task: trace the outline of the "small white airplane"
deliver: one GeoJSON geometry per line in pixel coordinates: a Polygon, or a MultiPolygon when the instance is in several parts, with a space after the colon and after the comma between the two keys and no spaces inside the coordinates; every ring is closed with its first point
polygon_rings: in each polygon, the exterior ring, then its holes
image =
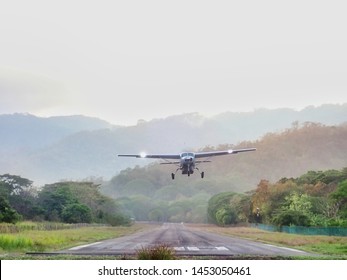
{"type": "Polygon", "coordinates": [[[189,176],[194,173],[194,170],[197,170],[200,174],[202,179],[204,176],[204,172],[200,172],[200,171],[196,166],[196,164],[210,162],[209,158],[216,156],[220,156],[240,153],[241,152],[255,151],[257,148],[246,148],[244,149],[240,149],[220,151],[202,152],[192,153],[194,152],[185,152],[178,154],[148,154],[144,153],[138,154],[120,154],[117,156],[122,157],[149,158],[156,159],[163,159],[167,161],[162,163],[160,164],[174,164],[178,165],[176,172],[171,174],[173,180],[175,179],[175,175],[179,169],[182,171],[182,174],[186,174],[189,176]],[[206,160],[196,160],[198,159],[202,159],[207,158],[206,160]],[[180,161],[168,161],[169,160],[175,160],[175,159],[180,161]]]}

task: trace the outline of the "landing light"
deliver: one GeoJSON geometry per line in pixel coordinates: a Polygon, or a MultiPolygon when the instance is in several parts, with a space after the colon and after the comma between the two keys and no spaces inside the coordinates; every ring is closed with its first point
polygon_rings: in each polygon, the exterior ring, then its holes
{"type": "Polygon", "coordinates": [[[231,154],[233,153],[233,150],[229,149],[231,150],[228,150],[228,153],[231,154]]]}
{"type": "Polygon", "coordinates": [[[141,153],[140,154],[141,159],[142,158],[146,158],[146,154],[147,153],[143,152],[141,153]]]}

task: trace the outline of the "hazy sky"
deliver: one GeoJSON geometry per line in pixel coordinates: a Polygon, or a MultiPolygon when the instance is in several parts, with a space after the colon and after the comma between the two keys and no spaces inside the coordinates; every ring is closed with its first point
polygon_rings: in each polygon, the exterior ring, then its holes
{"type": "Polygon", "coordinates": [[[97,1],[27,1],[5,0],[0,2],[0,113],[27,112],[43,116],[74,114],[83,114],[103,118],[115,124],[135,124],[139,118],[147,120],[180,113],[197,112],[209,116],[225,111],[248,111],[258,108],[289,107],[299,109],[309,105],[319,105],[325,103],[347,103],[347,1],[217,1],[162,1],[101,0],[97,1]]]}

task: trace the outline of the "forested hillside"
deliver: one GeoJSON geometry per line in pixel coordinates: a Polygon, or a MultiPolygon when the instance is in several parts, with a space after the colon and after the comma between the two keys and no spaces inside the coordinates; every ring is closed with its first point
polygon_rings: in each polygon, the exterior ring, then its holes
{"type": "MultiPolygon", "coordinates": [[[[246,192],[254,190],[266,182],[270,186],[284,178],[301,178],[293,181],[286,179],[284,185],[300,191],[295,194],[286,193],[283,197],[294,202],[301,199],[298,195],[309,194],[302,184],[305,177],[299,177],[309,171],[314,172],[321,170],[341,170],[347,166],[347,124],[336,126],[330,126],[314,123],[303,123],[293,122],[292,127],[276,133],[268,133],[258,140],[242,142],[235,146],[228,144],[213,146],[205,146],[195,151],[249,147],[257,147],[256,152],[214,158],[212,163],[207,163],[200,166],[201,170],[205,171],[205,178],[201,179],[197,173],[189,177],[177,175],[174,181],[169,174],[176,168],[170,165],[159,165],[157,161],[147,161],[143,159],[136,159],[140,162],[149,164],[143,167],[127,168],[109,181],[102,182],[99,178],[100,187],[93,183],[60,182],[46,185],[38,191],[31,180],[21,178],[31,178],[18,172],[14,173],[24,177],[3,174],[0,181],[1,189],[0,195],[2,211],[2,220],[16,220],[22,217],[26,219],[44,219],[71,222],[79,221],[116,223],[127,217],[133,217],[139,220],[170,221],[175,222],[207,222],[208,202],[212,196],[225,192],[238,193],[237,197],[231,194],[233,201],[242,201],[243,207],[247,206],[246,192]],[[114,201],[106,197],[111,197],[114,201]]],[[[108,130],[81,132],[68,136],[70,140],[76,137],[89,139],[88,145],[78,141],[73,145],[63,145],[66,139],[61,141],[61,149],[57,151],[56,156],[65,168],[81,168],[87,166],[92,169],[101,159],[92,151],[87,151],[91,142],[111,157],[115,158],[115,154],[109,152],[111,142],[125,143],[130,146],[137,141],[130,137],[134,141],[126,141],[125,136],[117,138],[108,130]],[[76,158],[74,164],[66,164],[65,159],[76,151],[85,155],[80,159],[76,158]]],[[[259,204],[265,221],[282,223],[283,217],[274,210],[267,210],[270,204],[259,204]],[[273,219],[274,215],[278,217],[277,221],[273,219]]],[[[329,196],[329,202],[345,193],[342,185],[341,193],[329,196]]],[[[315,181],[310,179],[307,184],[316,186],[320,181],[316,177],[315,181]]],[[[30,161],[32,168],[40,166],[36,161],[30,161]]],[[[166,144],[165,139],[156,139],[158,147],[160,141],[166,144]]],[[[339,216],[343,216],[344,210],[339,208],[339,216]]],[[[137,135],[138,127],[134,127],[133,134],[137,135]]],[[[57,166],[53,171],[61,173],[57,166]]],[[[337,190],[338,184],[334,184],[334,190],[337,190]]],[[[218,212],[220,217],[224,217],[222,212],[218,212]]],[[[43,167],[40,172],[47,172],[43,167]]],[[[93,174],[87,169],[87,174],[93,174]]]]}
{"type": "MultiPolygon", "coordinates": [[[[129,189],[129,197],[120,197],[116,201],[100,193],[99,186],[89,182],[63,182],[46,185],[40,190],[33,188],[31,180],[22,177],[8,174],[0,175],[0,222],[13,223],[22,220],[28,220],[73,223],[98,223],[114,225],[126,225],[131,222],[131,218],[161,222],[191,222],[200,223],[209,222],[223,226],[231,224],[244,223],[264,223],[278,225],[323,226],[340,226],[347,227],[347,167],[341,170],[311,171],[296,178],[282,178],[274,184],[266,180],[261,180],[255,188],[245,193],[223,192],[214,195],[208,194],[207,190],[196,189],[195,194],[191,188],[181,188],[175,191],[171,185],[156,192],[151,196],[142,191],[154,186],[143,185],[143,190],[132,188],[136,185],[128,184],[129,189]]],[[[137,183],[147,183],[138,181],[137,183]]]]}
{"type": "MultiPolygon", "coordinates": [[[[101,177],[108,180],[117,174],[123,169],[137,165],[144,166],[149,162],[130,159],[119,159],[116,155],[122,153],[137,153],[143,151],[150,153],[167,153],[180,152],[186,150],[197,150],[206,146],[216,147],[222,144],[234,144],[239,146],[240,142],[245,140],[252,141],[259,139],[269,132],[276,133],[282,132],[297,121],[301,126],[306,122],[317,122],[327,125],[339,125],[347,121],[347,104],[341,105],[326,105],[318,107],[309,107],[299,111],[288,109],[278,109],[274,110],[260,109],[250,112],[228,112],[208,118],[196,113],[180,115],[148,121],[139,121],[137,125],[131,126],[115,126],[99,119],[81,116],[41,118],[30,115],[17,114],[11,115],[0,115],[0,169],[2,173],[19,174],[33,180],[36,185],[41,185],[62,180],[80,180],[90,177],[101,177]]],[[[276,152],[285,160],[292,151],[286,150],[276,152]]],[[[270,152],[277,147],[266,147],[270,152]]],[[[268,154],[266,160],[276,154],[268,154]]],[[[267,166],[271,166],[271,162],[267,162],[267,166]]],[[[298,141],[297,146],[301,145],[298,141]]]]}
{"type": "Polygon", "coordinates": [[[298,178],[283,178],[275,183],[272,183],[267,180],[261,180],[256,189],[244,194],[239,194],[231,192],[221,193],[214,196],[209,200],[208,209],[208,217],[210,222],[220,225],[236,224],[242,222],[247,222],[273,224],[279,226],[285,225],[308,226],[340,226],[347,227],[347,167],[342,170],[310,171],[298,178]]]}
{"type": "MultiPolygon", "coordinates": [[[[264,179],[271,182],[276,182],[284,177],[288,178],[300,176],[311,170],[315,171],[335,169],[339,170],[347,166],[347,125],[335,126],[328,126],[312,123],[307,123],[302,125],[294,124],[292,128],[288,129],[281,133],[273,133],[265,135],[262,139],[251,142],[243,142],[236,146],[237,148],[246,147],[257,147],[257,152],[215,158],[212,162],[199,167],[206,172],[204,180],[195,174],[189,177],[185,176],[179,176],[173,181],[170,176],[172,166],[162,166],[155,162],[148,166],[124,170],[117,176],[113,177],[111,181],[103,185],[102,192],[116,199],[126,212],[137,219],[144,220],[167,220],[177,222],[184,221],[207,222],[206,212],[208,201],[212,195],[224,192],[245,193],[254,189],[264,179]]],[[[204,150],[235,148],[227,144],[215,147],[205,147],[204,150]]]]}

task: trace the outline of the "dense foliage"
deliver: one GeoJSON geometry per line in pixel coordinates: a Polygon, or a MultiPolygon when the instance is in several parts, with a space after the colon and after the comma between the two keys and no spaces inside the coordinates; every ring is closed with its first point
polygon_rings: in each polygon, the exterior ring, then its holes
{"type": "Polygon", "coordinates": [[[21,177],[7,174],[0,176],[0,221],[15,222],[21,219],[58,221],[73,223],[92,222],[118,224],[126,222],[128,216],[137,220],[164,222],[189,222],[204,223],[210,221],[221,225],[240,222],[261,222],[279,225],[345,225],[347,217],[346,200],[346,168],[341,170],[347,163],[347,125],[329,126],[312,123],[293,123],[292,127],[279,133],[269,133],[256,142],[243,142],[235,146],[226,143],[217,147],[207,146],[201,150],[220,150],[256,146],[257,152],[223,157],[215,157],[212,164],[205,164],[199,168],[205,171],[205,178],[201,179],[197,173],[190,176],[176,176],[175,180],[171,180],[170,173],[176,166],[160,165],[156,162],[144,167],[127,168],[107,182],[99,178],[100,187],[96,183],[76,182],[63,182],[47,185],[38,190],[32,186],[32,181],[21,177]],[[223,203],[217,203],[218,209],[210,211],[217,198],[223,203]],[[308,170],[328,170],[326,171],[310,171],[308,170]]]}
{"type": "Polygon", "coordinates": [[[21,219],[34,220],[41,220],[71,223],[104,223],[113,225],[128,224],[129,218],[123,215],[115,201],[101,194],[99,190],[99,186],[89,182],[63,182],[47,185],[39,190],[35,189],[32,185],[32,181],[13,175],[6,174],[0,176],[0,222],[5,222],[14,223],[21,219]]]}
{"type": "Polygon", "coordinates": [[[221,193],[214,196],[209,200],[208,207],[208,217],[210,222],[220,225],[235,224],[246,219],[247,219],[248,215],[245,216],[245,210],[247,211],[248,206],[249,202],[246,195],[233,193],[231,191],[226,193],[221,193]]]}
{"type": "Polygon", "coordinates": [[[261,181],[251,198],[252,202],[252,210],[254,213],[256,207],[261,208],[261,215],[263,222],[272,223],[279,225],[293,225],[316,226],[347,226],[346,204],[347,200],[346,192],[347,188],[347,167],[340,171],[334,170],[330,170],[323,172],[310,171],[303,175],[295,179],[282,178],[279,182],[272,184],[267,181],[261,181]]]}
{"type": "Polygon", "coordinates": [[[256,189],[238,201],[234,199],[235,194],[231,193],[223,193],[216,195],[209,200],[209,205],[208,210],[210,221],[220,225],[224,225],[235,223],[235,221],[244,222],[260,222],[278,225],[317,226],[347,226],[347,167],[340,171],[334,170],[330,170],[323,172],[310,171],[296,179],[292,178],[290,179],[284,178],[273,184],[266,180],[261,180],[256,189]],[[236,213],[239,218],[235,220],[236,213]]]}
{"type": "MultiPolygon", "coordinates": [[[[283,178],[275,183],[271,183],[267,180],[261,180],[255,190],[243,194],[232,192],[223,192],[213,195],[211,191],[212,181],[203,181],[209,184],[195,184],[181,189],[174,185],[170,185],[163,189],[150,180],[151,176],[157,175],[157,180],[161,173],[148,174],[142,179],[134,179],[120,193],[125,192],[129,196],[122,196],[114,200],[100,193],[99,185],[89,182],[63,182],[47,185],[39,190],[33,188],[31,180],[8,174],[0,175],[0,222],[14,223],[22,219],[41,220],[71,223],[105,223],[113,225],[126,224],[130,221],[129,216],[139,220],[146,220],[162,222],[211,222],[222,226],[232,224],[247,222],[260,222],[279,225],[324,226],[347,226],[347,167],[341,170],[311,171],[297,178],[283,178]],[[142,186],[148,186],[143,190],[137,188],[134,180],[140,181],[142,186]]],[[[122,180],[122,175],[114,179],[122,180]]],[[[124,172],[135,172],[130,169],[124,172]]]]}
{"type": "Polygon", "coordinates": [[[233,192],[223,192],[223,188],[215,188],[219,184],[210,179],[196,181],[181,187],[182,182],[188,178],[179,176],[177,181],[162,187],[166,181],[160,166],[151,166],[146,169],[142,168],[129,169],[124,171],[108,183],[114,186],[124,186],[113,188],[113,194],[118,197],[117,201],[126,213],[138,220],[166,221],[175,222],[210,222],[222,225],[244,222],[260,222],[281,225],[332,226],[346,226],[347,216],[347,167],[341,170],[309,171],[298,178],[283,178],[275,183],[271,183],[267,180],[261,180],[254,190],[241,194],[233,192]]]}

